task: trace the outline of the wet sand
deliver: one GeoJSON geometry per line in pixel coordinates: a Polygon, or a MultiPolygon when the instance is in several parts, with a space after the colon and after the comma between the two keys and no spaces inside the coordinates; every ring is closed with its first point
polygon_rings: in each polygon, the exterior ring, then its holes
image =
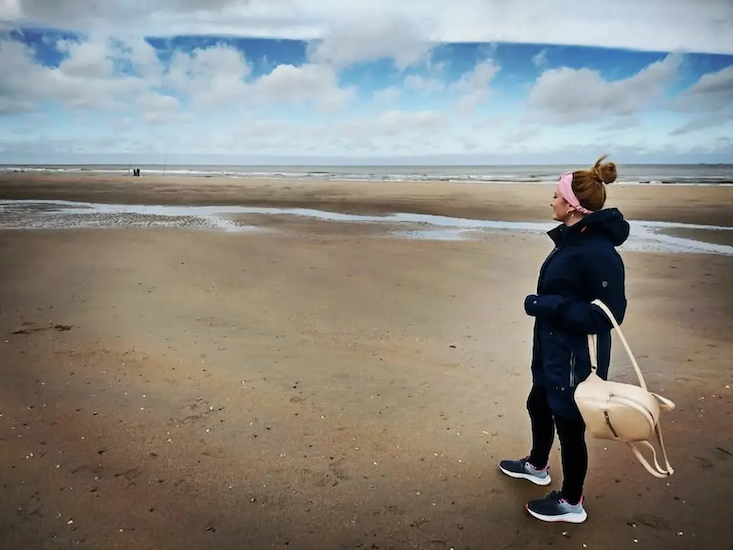
{"type": "Polygon", "coordinates": [[[726,231],[698,229],[689,229],[682,228],[678,229],[672,229],[664,231],[666,233],[673,236],[688,239],[692,239],[709,243],[729,246],[733,246],[733,231],[726,231]]]}
{"type": "MultiPolygon", "coordinates": [[[[625,253],[630,308],[624,329],[652,389],[674,400],[679,409],[662,417],[664,433],[675,475],[667,481],[650,477],[623,444],[593,441],[586,499],[589,520],[581,526],[547,525],[528,517],[522,505],[546,490],[502,476],[496,461],[527,452],[529,427],[523,403],[529,388],[530,319],[523,314],[522,299],[535,288],[537,272],[551,245],[543,235],[501,232],[477,241],[427,241],[384,238],[363,225],[285,219],[276,223],[288,233],[234,233],[145,229],[0,231],[0,368],[0,484],[0,548],[230,549],[415,548],[730,548],[727,505],[733,484],[732,364],[733,294],[729,287],[733,258],[708,254],[625,253]]],[[[547,211],[542,186],[471,188],[398,186],[313,203],[345,210],[408,210],[457,215],[483,213],[484,219],[541,218],[547,211]],[[538,200],[509,210],[507,194],[538,200]]],[[[173,202],[303,205],[304,197],[275,194],[273,186],[289,186],[306,196],[306,183],[242,183],[223,191],[187,181],[165,196],[143,184],[89,182],[80,187],[54,178],[49,182],[0,183],[0,197],[144,203],[173,202]]],[[[715,225],[730,212],[730,188],[657,188],[654,212],[637,203],[635,218],[650,219],[667,211],[671,220],[715,225]],[[691,199],[704,206],[691,211],[683,206],[691,199]]],[[[613,379],[633,381],[633,371],[619,344],[613,356],[613,379]]],[[[649,190],[619,186],[612,202],[631,205],[649,190]]],[[[552,456],[553,489],[561,484],[559,454],[552,456]]],[[[347,184],[338,184],[333,197],[347,196],[347,184]]]]}
{"type": "MultiPolygon", "coordinates": [[[[0,175],[0,199],[57,199],[104,203],[190,205],[239,205],[312,208],[358,214],[380,214],[392,212],[406,212],[460,217],[464,218],[515,221],[547,220],[548,206],[555,188],[554,184],[456,183],[434,182],[353,182],[285,180],[264,180],[209,177],[174,177],[168,176],[134,177],[68,174],[47,175],[7,173],[0,175]]],[[[614,184],[609,187],[609,206],[618,206],[629,219],[733,226],[733,186],[632,185],[614,184]]]]}

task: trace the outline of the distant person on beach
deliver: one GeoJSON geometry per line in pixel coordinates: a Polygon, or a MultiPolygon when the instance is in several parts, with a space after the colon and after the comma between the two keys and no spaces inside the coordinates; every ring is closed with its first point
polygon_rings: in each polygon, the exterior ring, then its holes
{"type": "Polygon", "coordinates": [[[574,400],[575,387],[589,376],[591,369],[587,335],[596,333],[598,345],[598,375],[606,380],[610,361],[612,324],[602,310],[590,303],[598,298],[609,307],[620,324],[623,320],[627,307],[624,263],[615,249],[628,239],[630,226],[617,208],[604,209],[607,185],[615,181],[617,176],[616,165],[601,157],[592,168],[562,174],[552,201],[553,219],[562,223],[547,233],[556,246],[540,268],[537,293],[527,296],[524,303],[525,312],[535,318],[531,367],[532,385],[527,401],[532,437],[532,450],[524,459],[500,461],[500,470],[510,477],[524,479],[543,486],[550,484],[549,457],[556,427],[560,443],[563,480],[561,491],[553,491],[545,498],[528,502],[525,506],[531,515],[543,521],[581,523],[588,519],[583,504],[583,491],[588,465],[588,454],[585,439],[585,425],[574,400]]]}

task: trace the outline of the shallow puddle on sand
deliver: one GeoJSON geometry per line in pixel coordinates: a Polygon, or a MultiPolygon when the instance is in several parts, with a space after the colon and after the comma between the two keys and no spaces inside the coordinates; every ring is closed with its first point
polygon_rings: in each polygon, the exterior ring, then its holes
{"type": "Polygon", "coordinates": [[[717,245],[733,246],[733,231],[728,231],[699,229],[677,228],[662,229],[661,233],[676,237],[685,238],[717,245]]]}
{"type": "MultiPolygon", "coordinates": [[[[293,232],[303,232],[303,224],[263,223],[262,217],[280,218],[290,216],[320,221],[367,225],[377,224],[383,227],[382,232],[364,231],[375,236],[424,240],[473,240],[495,231],[506,231],[542,234],[556,226],[555,222],[513,222],[493,220],[478,220],[421,214],[401,213],[382,215],[359,215],[299,208],[278,208],[235,206],[197,206],[123,205],[60,201],[21,200],[17,201],[0,201],[0,229],[69,229],[92,228],[168,228],[223,231],[240,233],[267,232],[284,229],[293,232]]],[[[733,256],[733,227],[725,227],[631,220],[631,234],[629,239],[619,250],[685,253],[703,253],[733,256]]]]}

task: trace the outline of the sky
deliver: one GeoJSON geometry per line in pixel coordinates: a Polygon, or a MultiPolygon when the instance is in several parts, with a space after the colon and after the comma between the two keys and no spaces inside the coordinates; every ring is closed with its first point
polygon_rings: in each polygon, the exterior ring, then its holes
{"type": "Polygon", "coordinates": [[[733,1],[724,0],[394,0],[47,0],[0,0],[0,164],[108,163],[249,164],[528,164],[591,163],[602,154],[625,163],[733,163],[733,1]]]}

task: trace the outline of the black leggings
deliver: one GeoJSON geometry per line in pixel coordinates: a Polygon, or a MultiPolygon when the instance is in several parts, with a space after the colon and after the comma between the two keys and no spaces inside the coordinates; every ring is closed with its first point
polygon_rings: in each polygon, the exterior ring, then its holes
{"type": "Polygon", "coordinates": [[[546,389],[540,386],[533,386],[527,401],[527,407],[531,421],[533,445],[529,460],[532,465],[537,468],[544,468],[548,462],[554,438],[555,426],[560,440],[563,476],[562,497],[572,504],[578,503],[583,495],[583,487],[588,467],[588,455],[585,439],[585,426],[582,420],[575,421],[554,417],[547,400],[546,389]]]}

